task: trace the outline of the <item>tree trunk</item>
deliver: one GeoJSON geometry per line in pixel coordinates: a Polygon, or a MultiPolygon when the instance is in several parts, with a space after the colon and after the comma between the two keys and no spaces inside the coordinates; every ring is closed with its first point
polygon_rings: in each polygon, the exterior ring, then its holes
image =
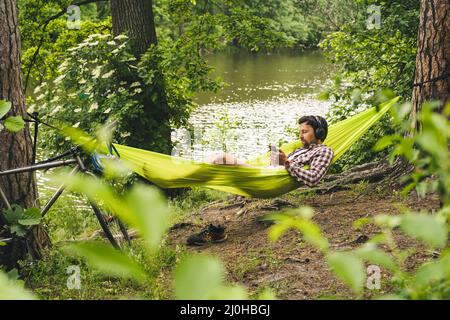
{"type": "Polygon", "coordinates": [[[111,0],[111,6],[113,29],[114,34],[118,35],[125,32],[133,42],[135,53],[137,57],[145,53],[151,44],[157,44],[157,39],[156,35],[152,5],[152,0],[111,0]]]}
{"type": "MultiPolygon", "coordinates": [[[[420,0],[420,19],[417,44],[416,67],[412,101],[411,119],[416,119],[422,104],[428,100],[437,100],[441,101],[441,110],[450,99],[450,0],[420,0]]],[[[420,124],[416,121],[413,129],[420,129],[420,124]]]]}
{"type": "MultiPolygon", "coordinates": [[[[26,115],[20,64],[20,53],[21,47],[16,0],[0,0],[0,99],[11,102],[12,108],[9,115],[26,115]]],[[[32,162],[32,144],[28,124],[23,131],[16,133],[10,133],[6,130],[0,131],[0,171],[28,165],[32,162]]],[[[31,229],[27,239],[16,239],[11,243],[0,248],[0,263],[9,267],[15,266],[17,261],[30,255],[34,258],[40,258],[43,250],[49,243],[49,239],[42,226],[37,226],[31,229]]],[[[37,190],[34,175],[28,174],[18,174],[0,178],[0,185],[10,203],[17,204],[23,207],[37,207],[37,190]]],[[[4,205],[0,200],[0,214],[3,214],[4,205]]],[[[1,236],[7,235],[4,231],[1,236]]]]}
{"type": "MultiPolygon", "coordinates": [[[[112,23],[114,35],[125,34],[129,37],[133,47],[136,58],[139,59],[148,49],[152,45],[157,45],[157,39],[152,4],[152,0],[111,0],[112,23]]],[[[146,88],[147,96],[144,103],[145,112],[148,118],[149,125],[138,130],[139,137],[135,137],[137,141],[141,141],[137,147],[148,149],[153,145],[153,140],[163,141],[156,150],[153,146],[153,151],[171,154],[171,135],[170,118],[163,74],[159,65],[158,61],[152,61],[153,67],[156,71],[155,79],[150,88],[146,88]],[[156,99],[152,96],[156,93],[156,99]]]]}

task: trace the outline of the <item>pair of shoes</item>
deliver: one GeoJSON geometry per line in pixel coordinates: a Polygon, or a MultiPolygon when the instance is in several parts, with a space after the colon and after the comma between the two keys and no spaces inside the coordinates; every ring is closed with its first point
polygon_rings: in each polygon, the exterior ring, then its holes
{"type": "Polygon", "coordinates": [[[200,246],[209,243],[219,243],[225,241],[227,237],[224,226],[215,226],[211,223],[210,225],[198,233],[192,235],[188,237],[187,242],[188,245],[196,245],[200,246]]]}

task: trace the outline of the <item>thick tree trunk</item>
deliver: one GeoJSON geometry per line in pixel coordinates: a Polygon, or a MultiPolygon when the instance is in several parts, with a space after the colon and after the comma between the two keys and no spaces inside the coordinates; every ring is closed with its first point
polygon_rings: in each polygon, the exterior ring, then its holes
{"type": "MultiPolygon", "coordinates": [[[[111,6],[113,30],[114,34],[117,35],[124,33],[128,35],[133,46],[135,56],[139,59],[148,49],[152,45],[157,45],[157,39],[152,4],[152,0],[111,0],[111,6]]],[[[149,119],[148,123],[156,123],[156,127],[148,126],[139,130],[141,134],[141,143],[137,147],[148,149],[152,139],[162,140],[159,148],[152,150],[169,154],[171,153],[171,135],[170,118],[163,74],[157,60],[152,62],[156,73],[155,79],[150,88],[147,88],[148,95],[144,104],[145,111],[149,119]],[[152,95],[156,93],[156,100],[152,95]]]]}
{"type": "Polygon", "coordinates": [[[113,27],[113,31],[115,35],[126,33],[132,41],[134,46],[136,56],[140,56],[149,48],[151,44],[157,44],[157,42],[152,4],[152,0],[111,0],[111,7],[113,27]]]}
{"type": "MultiPolygon", "coordinates": [[[[420,0],[420,21],[418,35],[416,62],[415,82],[413,92],[412,102],[411,119],[416,119],[417,115],[423,103],[428,100],[437,100],[441,101],[441,110],[446,103],[450,101],[450,0],[420,0]]],[[[420,129],[420,124],[415,120],[415,129],[420,129]]]]}
{"type": "MultiPolygon", "coordinates": [[[[25,115],[25,101],[23,93],[20,65],[20,38],[16,0],[0,0],[0,99],[11,102],[12,108],[9,115],[25,115]]],[[[32,157],[32,143],[28,126],[23,130],[14,134],[4,130],[0,132],[0,171],[13,168],[30,165],[32,157]]],[[[49,240],[43,227],[39,226],[32,229],[27,240],[18,239],[4,247],[0,247],[0,263],[10,267],[14,266],[18,259],[22,259],[29,255],[35,258],[40,258],[43,248],[49,244],[49,240]]],[[[17,204],[23,207],[37,207],[37,193],[34,175],[26,174],[19,174],[0,178],[0,185],[10,203],[17,204]]],[[[0,215],[5,207],[0,201],[0,215]]]]}

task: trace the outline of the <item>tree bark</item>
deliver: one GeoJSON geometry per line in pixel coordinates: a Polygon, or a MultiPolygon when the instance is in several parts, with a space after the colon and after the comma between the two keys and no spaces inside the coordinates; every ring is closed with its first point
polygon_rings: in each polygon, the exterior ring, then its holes
{"type": "Polygon", "coordinates": [[[152,0],[111,0],[111,7],[113,27],[113,31],[115,35],[126,33],[132,41],[134,46],[136,56],[143,55],[150,46],[152,44],[156,45],[157,41],[152,4],[152,0]]]}
{"type": "MultiPolygon", "coordinates": [[[[112,23],[114,36],[125,33],[129,37],[134,50],[133,54],[139,59],[149,48],[152,45],[157,46],[157,39],[152,4],[152,0],[111,0],[112,23]]],[[[139,129],[140,135],[136,140],[142,141],[137,147],[148,149],[151,144],[149,141],[153,138],[164,141],[160,147],[154,151],[171,154],[171,136],[170,117],[163,74],[158,61],[152,61],[152,65],[156,72],[156,75],[151,87],[146,89],[147,95],[144,104],[145,112],[149,120],[148,123],[156,123],[157,127],[147,126],[139,129]],[[151,95],[156,94],[156,99],[151,95]]]]}
{"type": "MultiPolygon", "coordinates": [[[[19,115],[24,116],[26,113],[20,64],[21,45],[16,0],[0,0],[0,99],[11,102],[12,108],[9,115],[19,115]]],[[[28,124],[23,131],[11,133],[6,130],[0,131],[0,171],[28,165],[32,162],[32,144],[28,124]]],[[[9,267],[15,266],[18,259],[23,259],[30,254],[34,258],[40,258],[43,250],[49,243],[49,239],[42,226],[35,226],[29,233],[27,239],[15,239],[12,243],[0,248],[0,263],[9,267]]],[[[0,178],[0,186],[3,190],[10,203],[17,204],[23,207],[38,207],[37,196],[37,190],[34,175],[26,174],[17,174],[0,178]]],[[[5,205],[0,201],[0,214],[4,213],[5,205]]]]}
{"type": "MultiPolygon", "coordinates": [[[[437,111],[442,111],[446,103],[450,101],[450,0],[420,0],[420,18],[417,45],[416,65],[415,78],[412,99],[412,108],[410,116],[413,120],[417,118],[417,115],[423,103],[428,100],[439,100],[441,103],[441,108],[437,111]]],[[[414,120],[414,126],[413,130],[420,129],[420,123],[414,120]]]]}

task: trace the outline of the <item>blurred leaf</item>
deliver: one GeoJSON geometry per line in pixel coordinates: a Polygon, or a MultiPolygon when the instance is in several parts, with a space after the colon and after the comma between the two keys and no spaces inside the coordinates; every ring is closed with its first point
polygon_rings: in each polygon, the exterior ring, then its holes
{"type": "Polygon", "coordinates": [[[170,221],[172,213],[167,204],[167,202],[164,197],[158,189],[154,187],[141,185],[136,185],[126,197],[126,201],[127,205],[130,209],[130,222],[139,229],[149,249],[156,249],[160,244],[160,242],[170,225],[170,221]]]}
{"type": "Polygon", "coordinates": [[[405,117],[409,115],[411,111],[411,103],[404,103],[400,105],[396,105],[391,108],[391,115],[393,112],[396,121],[401,121],[406,118],[405,117]]]}
{"type": "Polygon", "coordinates": [[[323,91],[321,92],[317,95],[317,99],[320,100],[325,101],[329,100],[330,96],[329,92],[327,91],[323,91]]]}
{"type": "Polygon", "coordinates": [[[141,282],[147,277],[145,273],[138,263],[120,251],[115,249],[111,246],[106,244],[81,243],[70,245],[65,248],[69,253],[73,253],[81,256],[87,260],[89,264],[98,269],[102,272],[114,276],[118,276],[118,277],[134,279],[141,282]]]}
{"type": "Polygon", "coordinates": [[[248,295],[246,290],[245,287],[238,285],[234,285],[232,286],[223,286],[219,287],[215,290],[216,291],[211,293],[209,299],[216,300],[248,300],[248,295]]]}
{"type": "Polygon", "coordinates": [[[296,210],[289,210],[282,213],[270,214],[264,216],[263,220],[271,220],[277,223],[269,229],[269,236],[270,240],[275,241],[290,228],[294,228],[300,231],[307,242],[317,247],[321,250],[327,250],[329,245],[327,239],[322,236],[320,229],[316,224],[309,220],[313,215],[312,209],[307,207],[303,207],[296,210]]]}
{"type": "Polygon", "coordinates": [[[379,105],[383,103],[396,97],[395,91],[394,93],[393,90],[389,89],[383,89],[378,91],[377,90],[375,98],[377,103],[377,107],[378,109],[379,105]]]}
{"type": "Polygon", "coordinates": [[[151,186],[135,185],[123,200],[107,185],[98,179],[77,174],[69,176],[63,174],[58,176],[53,177],[52,180],[58,183],[64,183],[68,189],[84,194],[92,201],[98,203],[102,203],[117,216],[134,227],[138,228],[146,242],[149,249],[155,249],[159,246],[161,239],[169,227],[171,216],[171,212],[164,197],[158,189],[151,186]]]}
{"type": "Polygon", "coordinates": [[[265,290],[258,295],[258,300],[276,300],[277,298],[274,292],[270,288],[266,288],[265,290]]]}
{"type": "Polygon", "coordinates": [[[28,291],[7,277],[4,273],[0,271],[0,300],[32,300],[36,298],[28,291]]]}
{"type": "Polygon", "coordinates": [[[293,226],[287,223],[283,222],[278,222],[269,228],[268,235],[270,241],[275,242],[287,231],[291,228],[293,228],[293,226]]]}
{"type": "Polygon", "coordinates": [[[305,241],[315,246],[321,250],[324,251],[328,250],[329,244],[326,238],[322,236],[320,229],[316,224],[309,220],[297,220],[295,225],[297,229],[301,231],[304,236],[305,241]]]}
{"type": "Polygon", "coordinates": [[[351,253],[341,252],[334,252],[328,255],[327,260],[332,270],[343,282],[349,286],[356,292],[361,292],[363,288],[366,277],[366,275],[362,261],[357,257],[351,253]]]}
{"type": "Polygon", "coordinates": [[[422,199],[425,198],[427,192],[428,184],[427,182],[422,182],[420,183],[419,183],[415,186],[418,197],[422,199]]]}
{"type": "Polygon", "coordinates": [[[400,226],[403,231],[409,235],[415,238],[423,241],[429,245],[433,247],[443,247],[447,240],[447,236],[448,232],[446,224],[442,221],[433,216],[424,214],[408,213],[403,216],[401,222],[400,226]]]}
{"type": "Polygon", "coordinates": [[[383,214],[373,217],[376,224],[382,227],[394,228],[400,225],[401,221],[402,221],[400,216],[391,216],[383,214]]]}
{"type": "Polygon", "coordinates": [[[88,153],[92,153],[98,149],[101,149],[102,152],[106,153],[107,151],[106,145],[101,148],[99,143],[96,139],[85,132],[83,130],[66,125],[63,125],[61,129],[62,133],[67,137],[71,139],[75,144],[80,145],[83,150],[88,153]]]}
{"type": "Polygon", "coordinates": [[[225,275],[225,269],[217,259],[209,256],[201,255],[194,255],[183,260],[174,272],[174,283],[175,295],[177,299],[186,300],[202,300],[211,298],[212,294],[216,293],[217,289],[221,288],[225,275]]]}
{"type": "Polygon", "coordinates": [[[3,124],[6,129],[12,132],[17,132],[21,130],[25,127],[25,123],[21,116],[13,116],[6,118],[6,119],[3,124]]]}
{"type": "Polygon", "coordinates": [[[364,226],[365,225],[370,223],[374,220],[370,217],[363,217],[358,219],[353,222],[353,228],[357,230],[362,229],[360,228],[364,226]]]}
{"type": "Polygon", "coordinates": [[[427,285],[431,282],[440,280],[440,279],[444,278],[445,274],[444,275],[444,270],[439,262],[432,262],[430,263],[426,263],[420,266],[414,277],[415,284],[419,286],[427,285]]]}
{"type": "Polygon", "coordinates": [[[383,250],[377,249],[374,245],[370,243],[356,250],[355,254],[362,259],[371,263],[383,266],[393,271],[396,267],[394,260],[387,254],[383,250]]]}
{"type": "Polygon", "coordinates": [[[130,215],[129,209],[111,187],[101,181],[101,180],[91,176],[87,176],[80,173],[69,175],[68,172],[61,171],[57,174],[51,176],[51,182],[57,186],[62,184],[66,186],[66,188],[72,191],[86,195],[91,201],[98,203],[104,203],[111,211],[122,219],[127,222],[134,222],[130,215]]]}
{"type": "Polygon", "coordinates": [[[379,140],[378,140],[373,148],[374,151],[380,151],[384,149],[393,144],[395,140],[393,136],[384,136],[379,140]]]}

